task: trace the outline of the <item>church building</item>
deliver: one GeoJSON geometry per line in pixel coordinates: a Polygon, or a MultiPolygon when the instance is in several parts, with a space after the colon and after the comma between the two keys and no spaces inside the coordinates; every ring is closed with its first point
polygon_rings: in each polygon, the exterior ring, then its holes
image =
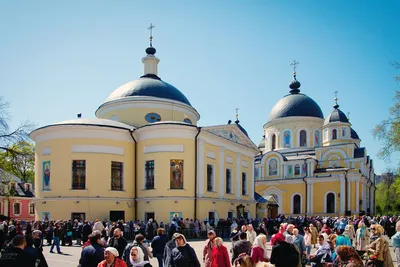
{"type": "MultiPolygon", "coordinates": [[[[375,177],[372,159],[367,154],[365,148],[360,145],[361,141],[346,115],[339,108],[337,96],[332,111],[325,119],[319,105],[311,98],[304,94],[300,93],[300,83],[296,78],[296,72],[294,72],[294,80],[289,84],[290,92],[276,103],[270,113],[268,120],[264,125],[264,136],[259,145],[261,152],[255,159],[255,183],[257,203],[257,214],[260,218],[269,217],[274,217],[278,214],[293,215],[324,215],[333,216],[344,215],[373,214],[375,205],[375,177]]],[[[298,63],[294,61],[294,70],[298,63]]]]}
{"type": "Polygon", "coordinates": [[[200,115],[181,91],[163,80],[158,73],[159,59],[155,56],[156,50],[152,45],[152,35],[150,45],[145,51],[146,55],[142,58],[143,74],[140,78],[127,83],[114,90],[95,112],[96,118],[84,118],[78,113],[78,118],[43,126],[33,131],[30,135],[35,142],[35,186],[36,190],[35,211],[35,218],[52,220],[78,218],[90,220],[98,219],[119,220],[147,220],[154,217],[157,221],[169,222],[173,216],[186,218],[211,219],[243,216],[248,218],[256,216],[256,203],[254,199],[254,157],[259,154],[259,149],[250,139],[245,129],[237,121],[214,126],[198,126],[200,115]]]}

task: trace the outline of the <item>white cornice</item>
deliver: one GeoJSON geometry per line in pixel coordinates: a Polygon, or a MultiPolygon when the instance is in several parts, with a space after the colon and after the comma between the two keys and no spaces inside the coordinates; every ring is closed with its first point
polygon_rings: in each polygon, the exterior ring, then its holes
{"type": "Polygon", "coordinates": [[[108,112],[115,110],[127,109],[136,108],[159,108],[163,109],[174,110],[188,114],[194,118],[198,121],[200,119],[200,115],[195,108],[192,107],[179,101],[172,100],[163,98],[143,96],[134,96],[132,97],[126,97],[109,101],[104,103],[97,109],[95,113],[97,117],[102,117],[102,115],[108,112]]]}
{"type": "Polygon", "coordinates": [[[31,133],[30,137],[37,143],[50,140],[57,139],[85,138],[94,139],[107,139],[116,140],[120,141],[133,142],[128,130],[108,127],[104,127],[93,125],[51,125],[51,126],[39,129],[31,133]]]}
{"type": "Polygon", "coordinates": [[[137,141],[141,141],[149,139],[175,138],[194,139],[197,133],[197,128],[192,126],[179,124],[165,124],[162,123],[158,124],[153,124],[138,128],[133,133],[137,141]]]}
{"type": "Polygon", "coordinates": [[[291,116],[291,117],[287,117],[283,118],[275,119],[264,124],[264,129],[266,129],[273,126],[277,126],[283,124],[294,123],[298,123],[302,121],[305,121],[313,123],[320,124],[321,129],[324,121],[324,119],[313,117],[291,116]]]}

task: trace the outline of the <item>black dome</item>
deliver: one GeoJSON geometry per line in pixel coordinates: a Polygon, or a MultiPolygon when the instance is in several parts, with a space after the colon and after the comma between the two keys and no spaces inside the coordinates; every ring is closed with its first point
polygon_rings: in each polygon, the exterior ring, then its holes
{"type": "Polygon", "coordinates": [[[350,127],[351,140],[352,139],[356,139],[360,140],[360,139],[357,133],[354,129],[350,127]]]}
{"type": "Polygon", "coordinates": [[[106,99],[109,101],[126,97],[140,96],[144,96],[155,97],[173,100],[178,101],[191,106],[189,100],[176,88],[170,84],[161,80],[159,77],[153,74],[148,74],[143,76],[139,79],[134,81],[129,82],[121,86],[112,92],[110,96],[106,99]]]}
{"type": "Polygon", "coordinates": [[[238,120],[235,121],[235,122],[238,128],[247,136],[248,136],[248,134],[246,130],[240,125],[238,120]]]}
{"type": "Polygon", "coordinates": [[[325,120],[324,125],[325,125],[331,122],[338,122],[349,123],[347,116],[339,109],[337,108],[335,108],[332,112],[325,120]]]}
{"type": "Polygon", "coordinates": [[[269,115],[269,121],[281,118],[297,116],[308,117],[314,117],[324,119],[323,114],[321,109],[317,103],[311,98],[306,95],[299,93],[289,94],[285,96],[276,103],[269,115]]]}

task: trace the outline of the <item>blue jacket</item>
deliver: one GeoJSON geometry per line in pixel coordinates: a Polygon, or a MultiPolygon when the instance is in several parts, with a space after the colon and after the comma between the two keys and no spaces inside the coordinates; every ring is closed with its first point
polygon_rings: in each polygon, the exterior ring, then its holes
{"type": "Polygon", "coordinates": [[[151,242],[151,246],[153,255],[163,255],[165,246],[167,242],[167,237],[166,235],[163,235],[159,236],[155,236],[151,242]]]}
{"type": "Polygon", "coordinates": [[[104,260],[104,248],[97,244],[94,244],[84,248],[81,253],[81,257],[79,261],[81,265],[81,267],[97,267],[97,266],[100,262],[104,260]]]}
{"type": "Polygon", "coordinates": [[[301,252],[306,251],[306,248],[304,238],[303,236],[299,234],[299,235],[296,236],[294,240],[294,244],[300,249],[300,253],[303,253],[301,252]]]}
{"type": "Polygon", "coordinates": [[[392,235],[392,239],[391,237],[393,247],[398,248],[400,247],[400,232],[397,232],[393,237],[392,235]]]}

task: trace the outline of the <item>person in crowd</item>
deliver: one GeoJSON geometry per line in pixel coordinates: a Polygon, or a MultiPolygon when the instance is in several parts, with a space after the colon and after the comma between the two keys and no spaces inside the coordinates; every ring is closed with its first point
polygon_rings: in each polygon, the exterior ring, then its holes
{"type": "Polygon", "coordinates": [[[137,246],[133,246],[130,251],[129,262],[127,262],[127,266],[130,267],[144,267],[149,265],[150,264],[149,261],[144,260],[144,254],[141,248],[137,246]]]}
{"type": "Polygon", "coordinates": [[[52,245],[52,241],[54,236],[54,227],[53,222],[50,222],[48,226],[45,231],[46,235],[47,244],[48,246],[52,245]]]}
{"type": "Polygon", "coordinates": [[[358,252],[361,257],[366,251],[366,246],[370,244],[370,233],[365,224],[363,220],[360,220],[359,225],[358,223],[358,228],[356,232],[355,243],[354,243],[356,251],[358,252]]]}
{"type": "Polygon", "coordinates": [[[122,260],[117,257],[119,257],[119,253],[117,249],[113,247],[109,247],[105,249],[104,254],[104,260],[99,263],[98,266],[99,267],[127,267],[126,263],[122,260]]]}
{"type": "Polygon", "coordinates": [[[247,227],[247,240],[252,244],[253,244],[255,240],[257,235],[253,228],[252,224],[248,224],[247,227]]]}
{"type": "Polygon", "coordinates": [[[11,267],[35,267],[36,261],[36,257],[28,253],[24,250],[26,246],[26,238],[22,235],[16,235],[11,241],[9,246],[5,248],[0,257],[0,266],[11,267]]]}
{"type": "Polygon", "coordinates": [[[32,232],[33,244],[34,248],[36,249],[37,253],[38,266],[36,267],[48,267],[48,266],[47,262],[43,253],[43,249],[42,232],[39,230],[35,230],[32,232]]]}
{"type": "Polygon", "coordinates": [[[193,248],[188,244],[186,243],[186,239],[182,234],[178,234],[176,238],[175,239],[177,246],[177,247],[172,250],[170,261],[166,266],[181,267],[200,267],[200,263],[193,248]]]}
{"type": "Polygon", "coordinates": [[[255,240],[252,248],[251,249],[251,257],[253,261],[254,264],[256,264],[261,261],[262,262],[268,262],[269,260],[267,253],[267,249],[266,242],[267,244],[267,239],[265,235],[258,235],[255,240]]]}
{"type": "Polygon", "coordinates": [[[375,240],[370,244],[366,247],[367,251],[372,253],[373,254],[370,258],[374,263],[377,267],[392,267],[394,266],[392,261],[390,252],[389,248],[389,244],[387,240],[383,237],[384,229],[381,225],[377,224],[372,224],[370,230],[371,228],[371,233],[376,236],[375,240]]]}
{"type": "Polygon", "coordinates": [[[198,219],[195,219],[193,226],[194,224],[194,238],[198,238],[200,235],[200,223],[198,219]]]}
{"type": "Polygon", "coordinates": [[[210,230],[208,233],[208,238],[206,241],[206,243],[203,249],[203,261],[205,265],[205,267],[212,267],[213,259],[215,256],[217,252],[217,251],[214,240],[216,237],[215,231],[214,230],[210,230]]]}
{"type": "Polygon", "coordinates": [[[336,249],[337,257],[334,264],[331,263],[327,265],[329,266],[342,267],[364,267],[364,264],[360,256],[357,251],[353,247],[349,246],[345,246],[343,245],[341,246],[340,246],[336,249]]]}
{"type": "Polygon", "coordinates": [[[299,234],[299,232],[297,228],[294,228],[293,230],[294,240],[293,244],[296,245],[299,250],[300,254],[300,256],[302,259],[302,265],[304,266],[307,262],[307,258],[306,249],[305,240],[303,236],[299,234]],[[304,257],[304,262],[303,260],[304,257]]]}
{"type": "Polygon", "coordinates": [[[349,220],[348,223],[345,228],[345,231],[347,231],[347,234],[349,237],[352,245],[356,237],[356,233],[354,225],[352,220],[349,220]]]}
{"type": "Polygon", "coordinates": [[[338,234],[336,240],[336,245],[337,247],[342,245],[351,246],[352,246],[351,240],[349,236],[350,234],[350,226],[346,224],[345,229],[342,233],[339,229],[338,234]]]}
{"type": "Polygon", "coordinates": [[[392,246],[394,247],[395,255],[396,257],[397,267],[400,267],[400,219],[398,222],[397,220],[395,231],[396,229],[396,234],[391,237],[392,246]]]}
{"type": "Polygon", "coordinates": [[[240,255],[244,253],[248,255],[252,254],[251,253],[251,249],[252,245],[248,240],[247,242],[247,233],[243,232],[239,234],[239,241],[238,241],[233,244],[232,251],[232,259],[231,261],[233,265],[234,263],[234,262],[239,256],[240,255]]]}
{"type": "Polygon", "coordinates": [[[214,258],[213,265],[211,266],[224,267],[231,267],[229,256],[227,248],[223,245],[223,241],[222,238],[218,237],[217,236],[214,240],[215,246],[217,250],[216,252],[216,256],[214,258]]]}
{"type": "Polygon", "coordinates": [[[320,233],[325,233],[329,236],[332,232],[331,230],[326,223],[324,223],[320,233]]]}
{"type": "Polygon", "coordinates": [[[319,246],[315,254],[310,256],[310,261],[314,263],[313,267],[323,267],[325,263],[332,262],[331,254],[331,249],[324,235],[320,235],[319,234],[318,239],[319,246]]]}
{"type": "Polygon", "coordinates": [[[100,262],[104,260],[104,249],[102,246],[101,235],[99,235],[95,233],[95,232],[88,236],[90,243],[90,245],[84,248],[81,253],[81,257],[79,261],[81,267],[96,267],[100,262]]]}
{"type": "Polygon", "coordinates": [[[164,233],[164,229],[162,228],[158,228],[157,231],[157,236],[155,236],[151,242],[152,254],[156,257],[158,261],[159,267],[163,267],[163,257],[164,249],[166,245],[167,241],[167,238],[165,234],[164,233]]]}
{"type": "Polygon", "coordinates": [[[179,233],[174,233],[171,240],[167,242],[164,249],[163,260],[163,265],[166,267],[168,267],[170,263],[170,260],[172,255],[172,251],[175,247],[176,249],[176,244],[175,240],[178,235],[179,237],[179,233]]]}
{"type": "Polygon", "coordinates": [[[307,260],[307,264],[310,265],[310,260],[309,262],[311,251],[311,235],[310,231],[308,227],[304,227],[304,238],[306,249],[307,260]]]}
{"type": "Polygon", "coordinates": [[[114,233],[113,237],[110,238],[108,244],[109,247],[113,247],[117,249],[120,256],[118,257],[122,257],[125,248],[127,244],[127,242],[125,238],[122,235],[120,228],[116,228],[114,231],[114,233]]]}
{"type": "Polygon", "coordinates": [[[298,267],[300,264],[300,254],[294,245],[286,242],[283,234],[277,233],[271,239],[271,243],[273,246],[271,255],[270,262],[276,266],[274,267],[298,267]]]}
{"type": "Polygon", "coordinates": [[[59,254],[63,254],[62,253],[60,249],[60,239],[64,238],[63,237],[63,233],[61,228],[60,223],[56,223],[56,225],[54,229],[54,234],[52,244],[50,249],[50,253],[54,253],[53,251],[55,245],[57,250],[57,251],[59,254]]]}
{"type": "Polygon", "coordinates": [[[153,220],[154,219],[150,218],[147,223],[146,226],[146,237],[148,240],[152,240],[154,236],[155,228],[154,230],[153,220]]]}
{"type": "Polygon", "coordinates": [[[90,226],[88,221],[85,221],[85,223],[82,228],[82,242],[84,243],[88,241],[88,237],[93,231],[92,232],[92,227],[90,226]]]}
{"type": "Polygon", "coordinates": [[[293,233],[294,225],[292,224],[287,224],[285,228],[285,230],[284,234],[286,242],[291,243],[289,244],[293,244],[294,240],[293,233]]]}
{"type": "Polygon", "coordinates": [[[316,243],[317,245],[318,232],[317,230],[312,223],[309,225],[309,229],[311,234],[312,239],[311,237],[311,243],[315,249],[316,243]]]}
{"type": "MultiPolygon", "coordinates": [[[[130,254],[132,247],[136,247],[134,246],[140,247],[143,253],[144,261],[145,261],[149,262],[150,260],[153,256],[149,248],[144,241],[145,241],[145,239],[144,235],[140,234],[138,234],[135,236],[135,240],[131,243],[128,244],[124,249],[123,255],[122,258],[126,263],[129,263],[130,254]]],[[[148,264],[144,266],[146,267],[150,267],[152,265],[148,264]]]]}
{"type": "Polygon", "coordinates": [[[233,266],[234,267],[254,267],[256,266],[253,261],[251,257],[249,255],[245,254],[242,254],[234,261],[233,266]]]}

